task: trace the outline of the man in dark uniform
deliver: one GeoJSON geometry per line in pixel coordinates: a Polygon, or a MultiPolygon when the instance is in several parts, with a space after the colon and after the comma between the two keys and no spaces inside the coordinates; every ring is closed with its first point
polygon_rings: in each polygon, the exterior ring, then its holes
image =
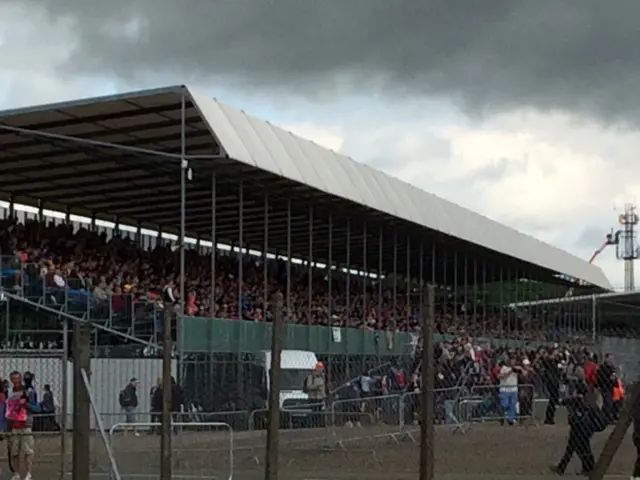
{"type": "Polygon", "coordinates": [[[558,364],[559,360],[557,351],[554,351],[546,355],[541,361],[542,377],[543,383],[548,395],[548,402],[546,410],[544,424],[551,425],[555,424],[555,417],[557,405],[559,404],[560,378],[560,370],[558,364]]]}
{"type": "Polygon", "coordinates": [[[603,363],[599,367],[596,376],[596,385],[603,399],[603,406],[602,411],[609,423],[614,423],[615,417],[613,395],[613,389],[617,379],[617,373],[612,354],[605,354],[603,363]]]}
{"type": "Polygon", "coordinates": [[[604,429],[606,422],[600,410],[594,402],[585,398],[588,392],[587,384],[579,384],[576,389],[575,395],[565,399],[560,403],[566,407],[569,415],[569,424],[570,428],[568,440],[564,455],[557,466],[552,466],[552,471],[557,474],[563,475],[574,453],[576,453],[582,464],[582,474],[589,474],[593,469],[595,465],[595,459],[591,447],[591,439],[595,433],[604,429]]]}

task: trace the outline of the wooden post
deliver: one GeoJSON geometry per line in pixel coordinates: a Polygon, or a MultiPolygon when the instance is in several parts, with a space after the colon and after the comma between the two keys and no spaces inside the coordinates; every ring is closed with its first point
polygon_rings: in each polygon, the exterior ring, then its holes
{"type": "Polygon", "coordinates": [[[280,409],[280,374],[282,339],[283,295],[278,291],[274,296],[275,310],[272,325],[271,357],[269,377],[269,396],[266,449],[265,476],[265,480],[278,480],[279,431],[280,409]]]}
{"type": "Polygon", "coordinates": [[[640,407],[640,382],[635,384],[629,389],[630,395],[628,400],[619,415],[619,419],[606,442],[597,461],[594,469],[589,476],[589,480],[602,480],[622,443],[629,427],[633,421],[633,412],[640,407]]]}
{"type": "Polygon", "coordinates": [[[73,457],[73,465],[72,476],[73,480],[85,480],[90,478],[90,399],[82,375],[82,370],[85,370],[90,379],[90,327],[86,324],[79,322],[75,322],[73,328],[73,435],[72,439],[73,457]]]}
{"type": "Polygon", "coordinates": [[[420,480],[433,480],[434,476],[434,431],[435,427],[434,394],[435,373],[433,335],[435,312],[435,291],[433,285],[427,285],[427,293],[424,297],[426,304],[423,310],[422,329],[423,348],[422,353],[422,373],[421,430],[420,455],[420,480]]]}
{"type": "Polygon", "coordinates": [[[176,307],[165,308],[163,323],[163,345],[162,370],[163,374],[162,381],[163,397],[161,424],[161,441],[160,480],[171,480],[172,476],[172,393],[171,369],[172,359],[171,355],[172,349],[172,321],[176,313],[176,307]]]}

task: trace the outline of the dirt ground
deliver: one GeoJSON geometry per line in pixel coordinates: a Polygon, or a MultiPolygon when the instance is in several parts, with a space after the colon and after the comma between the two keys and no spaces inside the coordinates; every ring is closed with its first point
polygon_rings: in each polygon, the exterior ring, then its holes
{"type": "MultiPolygon", "coordinates": [[[[361,428],[331,427],[317,429],[282,431],[279,437],[281,478],[347,480],[351,478],[388,479],[414,478],[418,470],[419,433],[415,430],[402,434],[387,427],[368,426],[361,428]]],[[[436,472],[438,477],[450,480],[478,478],[542,478],[548,477],[548,467],[563,454],[568,427],[560,426],[529,426],[503,427],[496,424],[475,424],[465,434],[446,426],[437,427],[435,446],[436,472]]],[[[230,472],[229,435],[224,432],[188,432],[184,431],[173,438],[174,475],[178,478],[228,478],[230,472]]],[[[123,477],[158,478],[160,441],[158,436],[143,433],[139,436],[118,434],[112,441],[114,456],[123,477]]],[[[265,432],[236,432],[234,436],[233,459],[235,478],[251,480],[260,477],[264,468],[265,432]]],[[[37,436],[37,455],[34,470],[35,478],[56,479],[62,467],[60,436],[37,436]]],[[[108,459],[102,440],[97,436],[91,439],[91,469],[96,478],[108,478],[108,459]]],[[[607,474],[629,476],[635,457],[635,451],[628,436],[607,474]]],[[[608,435],[604,432],[597,435],[593,442],[594,452],[598,455],[608,435]]],[[[575,458],[566,473],[572,473],[580,468],[575,458]]],[[[69,452],[64,468],[69,473],[71,465],[69,452]]],[[[6,449],[2,448],[2,463],[6,466],[6,449]]],[[[68,446],[71,451],[71,439],[69,435],[68,446]]]]}

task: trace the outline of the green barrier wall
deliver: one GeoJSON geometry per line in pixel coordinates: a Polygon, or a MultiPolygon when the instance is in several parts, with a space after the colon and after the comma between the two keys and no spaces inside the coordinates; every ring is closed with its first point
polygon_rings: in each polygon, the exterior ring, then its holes
{"type": "MultiPolygon", "coordinates": [[[[411,335],[404,332],[393,333],[384,331],[373,331],[350,328],[333,328],[322,326],[311,326],[288,324],[283,326],[285,335],[283,349],[309,350],[319,354],[381,355],[402,355],[412,352],[411,335]]],[[[199,317],[184,317],[181,326],[181,349],[185,352],[253,352],[270,349],[271,337],[271,324],[199,317]]]]}
{"type": "MultiPolygon", "coordinates": [[[[411,354],[414,348],[411,334],[404,332],[373,331],[351,328],[334,328],[323,326],[313,326],[286,324],[284,328],[285,337],[283,345],[283,349],[312,351],[318,354],[395,356],[411,354]]],[[[181,351],[193,353],[226,352],[254,352],[270,349],[271,339],[271,324],[200,317],[184,317],[181,324],[181,351]]],[[[526,343],[516,339],[503,339],[487,338],[478,340],[508,346],[519,347],[526,343]]],[[[436,342],[455,338],[452,336],[436,335],[436,342]]],[[[529,342],[531,346],[537,345],[541,342],[529,342]]]]}

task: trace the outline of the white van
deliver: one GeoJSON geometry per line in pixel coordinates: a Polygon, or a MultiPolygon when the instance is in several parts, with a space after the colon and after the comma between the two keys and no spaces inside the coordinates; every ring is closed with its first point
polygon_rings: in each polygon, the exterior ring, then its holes
{"type": "MultiPolygon", "coordinates": [[[[304,382],[307,377],[315,367],[318,362],[316,354],[310,351],[296,350],[281,350],[281,356],[280,389],[280,408],[283,409],[299,406],[303,406],[310,403],[308,394],[303,391],[304,382]]],[[[271,351],[260,351],[256,359],[264,370],[264,377],[267,388],[270,384],[269,374],[271,366],[271,351]]]]}

